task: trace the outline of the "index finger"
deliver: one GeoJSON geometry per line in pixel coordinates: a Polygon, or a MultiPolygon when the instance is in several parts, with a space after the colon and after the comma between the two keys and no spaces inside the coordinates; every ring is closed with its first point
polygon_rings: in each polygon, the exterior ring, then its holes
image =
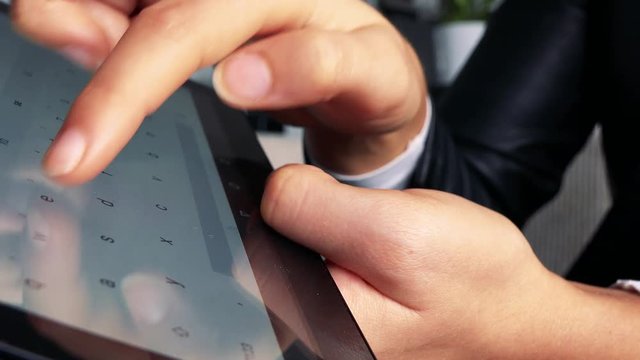
{"type": "MultiPolygon", "coordinates": [[[[264,1],[260,0],[223,1],[215,0],[164,0],[147,7],[135,18],[126,34],[74,103],[65,123],[45,157],[43,165],[46,173],[59,182],[67,184],[78,184],[91,179],[108,165],[131,138],[146,115],[158,108],[194,71],[203,66],[215,63],[255,36],[293,28],[299,28],[316,21],[327,22],[327,11],[333,1],[291,0],[264,1]]],[[[362,26],[365,19],[351,18],[345,15],[335,16],[341,20],[330,22],[333,27],[341,23],[353,27],[362,26]]],[[[349,6],[367,6],[359,1],[354,0],[349,6]]],[[[360,13],[372,15],[372,10],[360,13]]]]}

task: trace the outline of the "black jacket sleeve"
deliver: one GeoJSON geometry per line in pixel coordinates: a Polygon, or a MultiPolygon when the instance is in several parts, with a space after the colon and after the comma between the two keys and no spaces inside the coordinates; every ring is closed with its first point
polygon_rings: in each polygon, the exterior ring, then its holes
{"type": "Polygon", "coordinates": [[[587,39],[589,30],[585,4],[581,1],[557,0],[507,0],[493,15],[488,24],[485,35],[460,74],[450,88],[434,105],[432,122],[424,153],[412,179],[412,187],[433,188],[455,193],[501,212],[520,226],[537,209],[556,194],[562,182],[562,176],[570,161],[586,142],[596,122],[596,118],[588,113],[589,104],[597,100],[597,94],[592,94],[587,90],[589,68],[587,39]]]}

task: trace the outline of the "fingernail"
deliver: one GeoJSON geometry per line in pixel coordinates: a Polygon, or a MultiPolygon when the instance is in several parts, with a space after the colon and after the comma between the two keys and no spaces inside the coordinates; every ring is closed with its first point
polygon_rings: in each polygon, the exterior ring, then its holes
{"type": "Polygon", "coordinates": [[[72,128],[63,131],[55,140],[45,156],[44,165],[44,172],[50,177],[58,177],[69,173],[75,169],[83,157],[86,149],[86,142],[85,138],[81,132],[72,128]]]}
{"type": "Polygon", "coordinates": [[[242,54],[231,58],[223,67],[222,72],[223,88],[233,96],[245,100],[255,101],[267,95],[272,85],[272,76],[271,71],[267,63],[261,56],[254,54],[242,54]]]}
{"type": "Polygon", "coordinates": [[[99,63],[95,56],[86,48],[79,46],[70,45],[59,50],[61,54],[70,60],[88,69],[94,69],[98,67],[99,63]]]}

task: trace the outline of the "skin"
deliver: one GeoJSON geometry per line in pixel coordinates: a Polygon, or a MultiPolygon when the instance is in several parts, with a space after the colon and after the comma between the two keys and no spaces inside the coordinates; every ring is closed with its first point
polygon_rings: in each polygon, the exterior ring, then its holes
{"type": "Polygon", "coordinates": [[[251,0],[222,1],[206,0],[173,0],[151,1],[117,0],[18,0],[13,3],[11,14],[15,28],[35,41],[58,50],[87,67],[93,68],[100,64],[91,81],[74,102],[62,129],[43,161],[44,171],[58,182],[67,185],[80,184],[91,179],[106,167],[131,138],[145,116],[155,110],[198,68],[218,63],[213,81],[220,97],[235,108],[275,110],[283,121],[306,126],[311,155],[321,164],[339,172],[357,174],[377,168],[400,154],[423,126],[426,112],[426,88],[419,61],[410,46],[380,14],[359,0],[277,0],[273,1],[251,0]]]}
{"type": "Polygon", "coordinates": [[[322,254],[329,260],[331,273],[378,358],[387,359],[636,359],[640,351],[640,297],[618,290],[597,288],[568,282],[544,268],[517,227],[501,215],[453,195],[431,190],[378,190],[357,188],[341,184],[318,169],[300,164],[278,169],[268,181],[262,204],[262,213],[267,223],[286,236],[322,254]]]}
{"type": "MultiPolygon", "coordinates": [[[[213,80],[218,95],[233,107],[274,111],[285,122],[306,126],[309,152],[322,166],[347,174],[358,174],[377,168],[400,154],[424,125],[426,90],[421,67],[413,51],[386,19],[359,0],[173,0],[151,1],[115,0],[14,0],[11,11],[15,27],[31,39],[62,52],[86,67],[98,68],[91,82],[76,100],[61,131],[43,161],[44,169],[56,182],[72,186],[90,180],[110,162],[135,132],[144,116],[152,112],[197,68],[218,63],[213,80]]],[[[340,184],[319,170],[305,166],[288,166],[274,172],[267,184],[262,204],[262,217],[279,232],[325,256],[335,280],[377,356],[382,359],[475,358],[537,359],[542,358],[637,358],[640,348],[640,298],[620,291],[570,283],[549,272],[539,262],[519,230],[504,217],[455,196],[428,190],[385,191],[353,188],[340,184]]]]}

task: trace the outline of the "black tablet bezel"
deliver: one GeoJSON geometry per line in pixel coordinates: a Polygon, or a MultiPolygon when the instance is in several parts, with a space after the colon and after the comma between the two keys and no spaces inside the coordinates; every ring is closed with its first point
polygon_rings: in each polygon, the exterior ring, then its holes
{"type": "MultiPolygon", "coordinates": [[[[279,281],[288,292],[285,297],[292,307],[289,316],[306,325],[306,339],[295,341],[283,351],[285,359],[374,359],[373,354],[320,256],[280,236],[263,223],[259,210],[264,184],[272,168],[244,114],[226,107],[210,88],[190,81],[184,85],[190,93],[195,104],[239,231],[246,249],[259,247],[259,252],[247,253],[267,309],[273,308],[269,305],[283,301],[282,292],[276,298],[261,286],[279,281]],[[215,118],[221,121],[206,121],[215,118]]],[[[98,340],[137,355],[141,358],[164,359],[168,357],[69,327],[4,305],[0,305],[0,317],[5,325],[0,326],[0,354],[17,358],[37,358],[43,357],[68,358],[74,357],[48,339],[39,334],[33,327],[34,321],[51,329],[70,332],[81,342],[98,340]]],[[[279,315],[269,311],[270,318],[280,342],[284,338],[291,338],[291,332],[279,315]]],[[[0,2],[0,13],[7,13],[8,7],[0,2]]]]}

